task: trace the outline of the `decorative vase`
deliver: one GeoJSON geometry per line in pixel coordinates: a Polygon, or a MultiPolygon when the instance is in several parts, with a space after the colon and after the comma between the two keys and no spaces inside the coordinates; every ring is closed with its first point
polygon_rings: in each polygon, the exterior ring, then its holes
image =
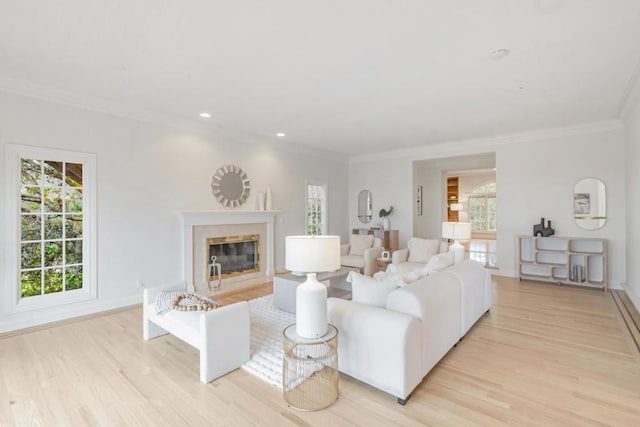
{"type": "Polygon", "coordinates": [[[260,192],[257,195],[258,210],[260,211],[264,211],[265,209],[265,197],[264,193],[260,192]]]}
{"type": "Polygon", "coordinates": [[[383,229],[386,231],[390,230],[390,221],[388,217],[384,217],[383,220],[383,229]]]}
{"type": "Polygon", "coordinates": [[[270,186],[267,186],[265,202],[265,210],[267,211],[271,211],[272,209],[272,195],[270,186]]]}

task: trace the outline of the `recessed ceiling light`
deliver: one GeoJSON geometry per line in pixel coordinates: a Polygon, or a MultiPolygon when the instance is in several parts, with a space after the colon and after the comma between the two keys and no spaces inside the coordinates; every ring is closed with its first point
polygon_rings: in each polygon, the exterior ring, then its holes
{"type": "Polygon", "coordinates": [[[211,114],[206,112],[203,112],[199,114],[200,117],[205,118],[210,118],[211,116],[211,114]]]}
{"type": "Polygon", "coordinates": [[[280,132],[275,135],[278,137],[285,137],[286,135],[285,133],[281,132],[280,132]]]}
{"type": "Polygon", "coordinates": [[[504,58],[509,55],[509,50],[507,49],[498,49],[491,52],[490,57],[491,59],[495,60],[499,60],[504,58]]]}

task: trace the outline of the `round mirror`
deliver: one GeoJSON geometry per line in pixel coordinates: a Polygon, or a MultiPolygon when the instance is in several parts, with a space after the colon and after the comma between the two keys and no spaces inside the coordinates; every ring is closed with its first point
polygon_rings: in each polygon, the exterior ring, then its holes
{"type": "Polygon", "coordinates": [[[583,229],[594,230],[601,228],[606,224],[606,189],[605,185],[600,179],[594,178],[585,178],[576,183],[574,189],[574,217],[577,225],[583,229]]]}
{"type": "Polygon", "coordinates": [[[358,196],[358,219],[363,223],[369,223],[372,218],[372,193],[368,190],[361,190],[358,196]]]}
{"type": "Polygon", "coordinates": [[[250,189],[250,181],[245,172],[240,167],[233,165],[225,165],[217,170],[213,176],[211,185],[213,194],[220,203],[226,207],[238,207],[246,201],[249,195],[250,189]]]}

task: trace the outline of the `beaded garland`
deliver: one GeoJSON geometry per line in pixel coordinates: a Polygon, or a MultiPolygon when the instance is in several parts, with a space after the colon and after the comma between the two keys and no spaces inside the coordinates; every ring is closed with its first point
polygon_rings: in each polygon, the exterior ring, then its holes
{"type": "Polygon", "coordinates": [[[192,293],[183,293],[185,294],[180,294],[174,298],[173,303],[173,308],[178,311],[207,311],[215,309],[220,306],[216,303],[212,303],[206,300],[199,296],[192,293]],[[188,301],[195,303],[194,305],[182,305],[181,303],[183,300],[188,301]]]}

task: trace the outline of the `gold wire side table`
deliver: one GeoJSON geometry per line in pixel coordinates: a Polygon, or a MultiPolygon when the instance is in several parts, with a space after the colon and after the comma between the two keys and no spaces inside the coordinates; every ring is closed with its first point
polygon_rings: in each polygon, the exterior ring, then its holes
{"type": "Polygon", "coordinates": [[[283,350],[283,392],[285,400],[294,408],[307,411],[312,411],[326,408],[335,402],[338,397],[338,329],[329,323],[327,332],[323,337],[308,339],[300,337],[296,332],[295,323],[284,329],[283,350]]]}

